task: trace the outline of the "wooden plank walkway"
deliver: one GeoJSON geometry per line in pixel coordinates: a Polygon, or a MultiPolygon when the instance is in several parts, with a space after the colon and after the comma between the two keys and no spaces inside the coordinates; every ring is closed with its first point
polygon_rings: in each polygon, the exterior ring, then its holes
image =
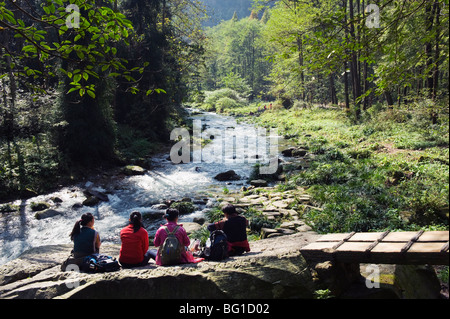
{"type": "Polygon", "coordinates": [[[302,248],[301,252],[305,259],[313,261],[319,261],[332,260],[343,263],[363,263],[386,264],[418,264],[449,265],[449,231],[432,231],[428,232],[421,231],[417,232],[399,232],[349,233],[329,234],[321,236],[318,240],[302,248]]]}

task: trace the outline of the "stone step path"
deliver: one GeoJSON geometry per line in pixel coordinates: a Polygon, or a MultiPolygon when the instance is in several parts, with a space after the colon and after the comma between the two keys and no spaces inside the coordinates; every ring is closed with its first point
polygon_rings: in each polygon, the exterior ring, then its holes
{"type": "Polygon", "coordinates": [[[260,211],[262,215],[268,220],[280,224],[279,227],[273,228],[262,227],[261,232],[261,238],[269,238],[293,234],[299,232],[313,232],[311,227],[307,225],[305,221],[301,218],[301,212],[298,212],[299,209],[304,211],[310,209],[315,209],[319,210],[322,209],[311,205],[311,197],[304,193],[304,189],[291,190],[279,192],[272,187],[265,187],[263,188],[250,188],[246,191],[244,197],[241,193],[237,194],[230,194],[226,197],[222,198],[221,207],[227,204],[233,204],[239,210],[244,211],[250,208],[260,211]],[[294,204],[297,210],[293,209],[294,204]]]}

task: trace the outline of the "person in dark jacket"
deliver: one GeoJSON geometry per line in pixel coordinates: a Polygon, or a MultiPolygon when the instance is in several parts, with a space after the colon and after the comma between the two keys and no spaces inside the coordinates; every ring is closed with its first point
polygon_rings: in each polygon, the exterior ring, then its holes
{"type": "Polygon", "coordinates": [[[70,235],[70,237],[74,244],[73,254],[75,258],[79,258],[90,255],[95,253],[99,253],[101,243],[99,234],[94,228],[94,216],[90,213],[86,213],[81,216],[81,219],[76,222],[70,235]]]}
{"type": "Polygon", "coordinates": [[[208,225],[208,229],[211,233],[216,230],[222,230],[226,234],[228,242],[228,252],[229,256],[234,256],[243,254],[245,252],[250,252],[250,247],[247,238],[247,234],[246,229],[248,226],[248,220],[244,217],[239,215],[233,205],[230,204],[225,206],[222,210],[225,216],[225,218],[218,222],[213,223],[208,225]]]}

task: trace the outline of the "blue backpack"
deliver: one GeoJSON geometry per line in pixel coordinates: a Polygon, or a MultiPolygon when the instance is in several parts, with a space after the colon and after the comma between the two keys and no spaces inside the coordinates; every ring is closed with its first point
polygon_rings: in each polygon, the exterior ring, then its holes
{"type": "Polygon", "coordinates": [[[116,258],[109,256],[101,254],[93,254],[84,258],[82,269],[87,272],[92,272],[96,273],[103,272],[111,272],[115,271],[120,270],[120,265],[116,258]]]}

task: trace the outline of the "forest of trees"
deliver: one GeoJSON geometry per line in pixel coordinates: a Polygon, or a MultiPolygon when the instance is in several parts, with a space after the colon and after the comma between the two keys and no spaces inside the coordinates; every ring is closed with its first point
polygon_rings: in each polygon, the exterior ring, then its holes
{"type": "MultiPolygon", "coordinates": [[[[242,101],[271,100],[286,108],[296,105],[307,106],[318,104],[343,108],[357,122],[365,111],[376,105],[404,106],[426,110],[431,123],[436,123],[443,110],[448,112],[449,14],[448,0],[413,0],[409,1],[375,0],[333,0],[314,1],[288,0],[219,1],[211,0],[0,0],[0,199],[39,192],[65,178],[71,179],[86,169],[129,162],[143,162],[150,153],[157,150],[157,143],[168,141],[170,129],[182,121],[183,103],[189,100],[203,103],[207,92],[229,89],[242,101]],[[209,23],[207,14],[212,8],[216,14],[209,23]]],[[[228,96],[227,105],[235,103],[228,96]]]]}
{"type": "Polygon", "coordinates": [[[233,18],[207,30],[208,41],[206,66],[203,71],[201,89],[214,90],[225,87],[228,77],[243,82],[250,87],[250,98],[277,99],[286,107],[292,106],[296,100],[304,104],[338,105],[345,108],[358,119],[363,111],[378,103],[386,103],[391,106],[399,106],[416,102],[428,108],[431,120],[436,123],[439,110],[448,107],[448,29],[448,0],[403,1],[381,0],[371,2],[363,0],[337,0],[315,1],[285,0],[278,1],[256,0],[251,15],[240,18],[236,13],[233,18]]]}
{"type": "Polygon", "coordinates": [[[200,22],[206,12],[198,1],[170,0],[102,0],[57,0],[53,1],[7,0],[0,3],[0,198],[17,195],[31,195],[66,178],[75,178],[86,169],[142,159],[155,149],[155,143],[168,141],[170,129],[180,121],[181,103],[187,92],[187,81],[202,52],[200,22]]]}

